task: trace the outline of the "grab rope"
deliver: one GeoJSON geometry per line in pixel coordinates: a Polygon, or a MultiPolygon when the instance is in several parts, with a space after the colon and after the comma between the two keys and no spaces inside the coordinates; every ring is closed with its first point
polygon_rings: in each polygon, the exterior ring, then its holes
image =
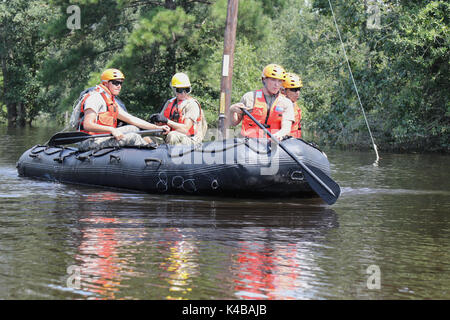
{"type": "MultiPolygon", "coordinates": [[[[169,151],[169,157],[174,158],[178,157],[182,157],[190,153],[197,151],[203,153],[217,153],[224,152],[228,150],[233,149],[239,146],[244,145],[251,150],[257,154],[267,155],[271,152],[269,151],[265,152],[261,150],[255,148],[249,143],[248,138],[244,138],[243,141],[238,141],[235,137],[234,142],[234,143],[224,147],[221,149],[214,149],[210,150],[204,149],[203,148],[202,144],[194,145],[189,149],[181,151],[177,154],[173,154],[169,151]]],[[[260,144],[258,140],[258,142],[258,147],[260,144]]]]}
{"type": "Polygon", "coordinates": [[[331,0],[328,0],[334,21],[335,26],[339,37],[344,54],[348,67],[353,84],[354,85],[358,100],[361,107],[364,118],[367,126],[376,156],[376,159],[373,165],[378,167],[379,157],[378,151],[373,137],[363,106],[360,97],[353,75],[350,65],[349,60],[347,56],[345,47],[338,27],[336,19],[331,2],[331,0]]]}

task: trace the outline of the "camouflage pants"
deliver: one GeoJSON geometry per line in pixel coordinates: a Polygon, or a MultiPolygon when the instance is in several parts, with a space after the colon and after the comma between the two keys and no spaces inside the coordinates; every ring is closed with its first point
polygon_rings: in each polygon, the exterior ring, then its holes
{"type": "Polygon", "coordinates": [[[190,137],[182,133],[176,131],[172,131],[166,135],[164,140],[166,144],[175,145],[189,145],[198,143],[196,138],[194,137],[190,137]]]}
{"type": "Polygon", "coordinates": [[[116,129],[124,133],[124,137],[119,141],[112,137],[108,137],[92,139],[88,139],[84,141],[79,144],[79,150],[82,151],[92,150],[96,150],[108,147],[113,147],[136,146],[144,146],[148,144],[141,135],[133,132],[140,131],[136,126],[131,125],[127,125],[116,129]]]}

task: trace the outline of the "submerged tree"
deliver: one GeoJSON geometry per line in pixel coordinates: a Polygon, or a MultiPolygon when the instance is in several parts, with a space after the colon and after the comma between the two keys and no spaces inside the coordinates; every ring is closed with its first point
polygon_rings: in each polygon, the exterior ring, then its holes
{"type": "MultiPolygon", "coordinates": [[[[332,1],[335,14],[359,93],[375,138],[385,150],[391,148],[424,149],[431,150],[436,149],[449,150],[449,91],[441,88],[448,88],[449,60],[449,4],[443,1],[360,1],[352,0],[344,2],[332,1]],[[378,10],[368,10],[375,4],[378,10]],[[377,19],[370,21],[374,14],[378,15],[377,19]]],[[[304,76],[305,87],[302,96],[305,106],[305,131],[314,134],[313,138],[322,143],[363,146],[370,147],[370,139],[334,24],[328,0],[319,0],[308,2],[292,0],[289,7],[295,7],[301,10],[285,10],[281,16],[280,33],[285,39],[283,51],[284,63],[287,68],[304,76]]]]}
{"type": "Polygon", "coordinates": [[[23,126],[33,120],[40,110],[40,106],[37,102],[40,88],[39,77],[41,62],[47,54],[48,42],[43,39],[41,35],[43,25],[54,13],[54,9],[44,1],[37,0],[33,1],[18,0],[0,1],[0,56],[2,80],[2,88],[0,99],[6,106],[8,126],[23,126]]]}

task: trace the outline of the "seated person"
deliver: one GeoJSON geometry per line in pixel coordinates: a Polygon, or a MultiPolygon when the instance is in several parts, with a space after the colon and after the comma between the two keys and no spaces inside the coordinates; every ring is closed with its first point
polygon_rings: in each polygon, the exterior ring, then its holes
{"type": "Polygon", "coordinates": [[[165,142],[172,145],[189,144],[194,144],[201,143],[206,133],[207,125],[203,112],[198,101],[194,98],[190,96],[191,88],[191,84],[187,75],[183,73],[177,73],[172,77],[171,84],[175,97],[168,100],[163,107],[161,112],[150,117],[150,122],[161,125],[166,124],[169,126],[171,131],[165,136],[165,142]]]}
{"type": "Polygon", "coordinates": [[[240,102],[230,106],[230,121],[232,126],[235,126],[242,122],[241,134],[243,137],[256,138],[267,138],[266,133],[256,125],[250,117],[245,116],[241,108],[249,111],[256,120],[266,127],[269,132],[276,138],[280,140],[285,136],[290,135],[292,123],[295,121],[293,105],[290,100],[280,93],[281,86],[286,74],[285,70],[281,66],[274,64],[270,64],[263,69],[262,78],[263,88],[259,90],[248,92],[243,96],[240,102]]]}
{"type": "Polygon", "coordinates": [[[297,103],[300,95],[300,90],[303,86],[302,82],[299,76],[293,73],[287,73],[286,78],[283,82],[283,86],[282,93],[293,102],[295,120],[292,126],[290,135],[295,138],[301,138],[301,110],[297,103]]]}
{"type": "Polygon", "coordinates": [[[162,129],[166,135],[171,129],[166,125],[158,126],[131,115],[121,108],[114,98],[120,93],[125,76],[121,71],[116,69],[106,69],[101,76],[101,83],[96,86],[95,90],[89,91],[82,100],[80,108],[81,113],[78,121],[79,125],[79,130],[93,135],[98,134],[111,133],[114,138],[107,138],[89,139],[80,143],[79,148],[81,150],[100,149],[105,147],[120,146],[154,146],[153,141],[148,137],[142,137],[136,133],[128,133],[139,131],[139,128],[144,129],[162,129]],[[117,125],[119,119],[129,124],[118,128],[117,125]]]}

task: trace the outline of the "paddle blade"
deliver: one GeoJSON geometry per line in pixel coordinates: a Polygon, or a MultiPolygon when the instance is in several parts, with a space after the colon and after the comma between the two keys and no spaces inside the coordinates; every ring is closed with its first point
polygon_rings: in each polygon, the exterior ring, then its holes
{"type": "Polygon", "coordinates": [[[60,132],[51,137],[47,144],[49,146],[53,146],[67,144],[71,144],[76,143],[82,141],[91,137],[92,136],[84,132],[60,132]]]}
{"type": "Polygon", "coordinates": [[[280,146],[290,157],[300,165],[305,178],[311,187],[324,201],[330,205],[336,202],[340,194],[340,189],[339,185],[335,182],[321,170],[316,168],[312,166],[307,166],[301,161],[282,143],[272,136],[272,134],[260,123],[245,109],[241,108],[242,111],[271,138],[273,142],[280,146]]]}
{"type": "Polygon", "coordinates": [[[305,178],[311,187],[326,203],[330,205],[334,204],[337,200],[341,192],[340,186],[332,179],[321,170],[317,168],[310,165],[305,164],[317,177],[319,179],[331,190],[333,194],[332,194],[321,185],[317,179],[310,174],[305,170],[302,170],[305,178]]]}

